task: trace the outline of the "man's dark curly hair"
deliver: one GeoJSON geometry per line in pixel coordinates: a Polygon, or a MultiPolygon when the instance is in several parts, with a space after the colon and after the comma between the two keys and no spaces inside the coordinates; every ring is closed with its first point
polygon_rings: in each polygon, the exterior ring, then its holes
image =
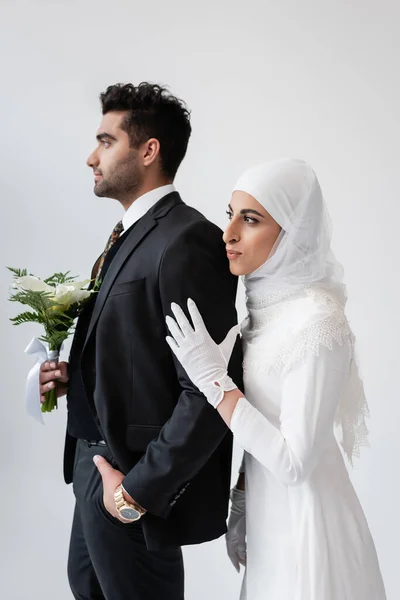
{"type": "Polygon", "coordinates": [[[114,111],[126,111],[127,113],[121,124],[121,128],[128,133],[131,147],[136,148],[151,138],[156,138],[160,144],[160,156],[162,172],[169,177],[174,178],[179,166],[185,155],[191,131],[190,118],[190,113],[184,102],[175,97],[164,87],[146,82],[142,82],[137,86],[119,83],[108,87],[100,96],[103,114],[114,111]]]}

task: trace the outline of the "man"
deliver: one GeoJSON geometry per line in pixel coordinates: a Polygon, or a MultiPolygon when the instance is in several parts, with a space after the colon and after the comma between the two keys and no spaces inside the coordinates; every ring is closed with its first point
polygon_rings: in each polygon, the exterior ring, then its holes
{"type": "MultiPolygon", "coordinates": [[[[183,203],[172,182],[185,154],[191,131],[189,113],[183,103],[160,86],[143,83],[138,86],[118,84],[110,87],[101,96],[103,117],[97,135],[97,146],[86,163],[94,170],[95,194],[117,199],[126,210],[121,223],[116,225],[104,252],[92,269],[98,290],[78,321],[68,364],[43,364],[41,372],[41,395],[56,384],[59,397],[67,392],[68,420],[64,470],[66,482],[73,482],[76,504],[70,544],[68,574],[74,597],[80,600],[181,600],[184,596],[181,546],[211,540],[224,534],[230,484],[231,436],[222,420],[188,378],[167,345],[165,317],[171,313],[171,303],[186,304],[188,297],[196,301],[215,340],[219,343],[236,321],[235,301],[237,281],[230,273],[220,230],[198,212],[183,203]]],[[[238,340],[230,365],[230,372],[235,381],[241,381],[241,352],[238,340]]]]}

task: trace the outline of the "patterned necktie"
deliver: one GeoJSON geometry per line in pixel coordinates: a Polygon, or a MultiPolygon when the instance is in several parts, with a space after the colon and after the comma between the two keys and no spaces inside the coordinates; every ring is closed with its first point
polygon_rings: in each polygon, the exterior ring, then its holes
{"type": "Polygon", "coordinates": [[[114,228],[108,240],[103,253],[100,258],[95,280],[95,284],[98,283],[104,263],[106,255],[110,249],[115,243],[117,241],[124,229],[122,222],[123,221],[119,221],[114,228]]]}

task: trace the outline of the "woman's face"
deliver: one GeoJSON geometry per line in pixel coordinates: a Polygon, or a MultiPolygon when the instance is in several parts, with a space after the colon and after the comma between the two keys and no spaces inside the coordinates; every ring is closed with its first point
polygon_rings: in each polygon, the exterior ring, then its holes
{"type": "Polygon", "coordinates": [[[260,204],[251,195],[241,191],[235,191],[232,196],[231,202],[228,208],[229,224],[224,233],[223,238],[226,245],[227,255],[230,262],[230,271],[236,276],[250,274],[266,262],[282,228],[278,224],[260,204]]]}

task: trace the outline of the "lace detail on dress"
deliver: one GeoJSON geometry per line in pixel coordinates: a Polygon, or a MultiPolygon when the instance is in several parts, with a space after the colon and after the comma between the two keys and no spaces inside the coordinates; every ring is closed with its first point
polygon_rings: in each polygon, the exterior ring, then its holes
{"type": "Polygon", "coordinates": [[[307,286],[303,285],[303,286],[294,288],[292,287],[285,287],[279,288],[258,296],[253,299],[248,303],[251,308],[256,310],[265,308],[287,299],[288,298],[302,291],[307,286]]]}
{"type": "Polygon", "coordinates": [[[321,344],[332,351],[332,345],[335,340],[340,346],[352,333],[344,316],[340,319],[336,313],[317,322],[303,330],[293,338],[289,344],[285,345],[274,355],[270,361],[266,360],[264,353],[260,352],[260,357],[247,356],[243,366],[245,371],[262,369],[268,372],[283,373],[294,365],[303,361],[309,351],[318,357],[321,344]]]}
{"type": "Polygon", "coordinates": [[[262,309],[262,308],[252,310],[248,318],[249,319],[248,324],[252,329],[258,329],[263,328],[273,322],[274,324],[284,316],[287,311],[287,302],[281,302],[267,308],[262,309]]]}
{"type": "Polygon", "coordinates": [[[343,304],[329,291],[321,287],[304,288],[303,297],[290,299],[260,310],[252,310],[243,330],[244,337],[246,342],[246,327],[253,330],[262,330],[265,335],[265,343],[252,345],[246,344],[246,358],[243,365],[245,371],[261,369],[270,372],[283,373],[297,363],[303,360],[309,351],[318,357],[321,344],[331,350],[334,341],[341,345],[352,334],[345,315],[343,304]],[[294,327],[281,340],[279,335],[274,340],[267,334],[291,319],[294,327]],[[315,314],[311,314],[310,321],[303,315],[303,311],[309,310],[309,304],[303,304],[307,296],[312,302],[312,309],[315,314]],[[305,318],[304,325],[299,328],[298,320],[305,318]],[[317,308],[323,309],[318,312],[317,308]]]}
{"type": "MultiPolygon", "coordinates": [[[[335,421],[336,426],[341,429],[341,446],[351,465],[353,465],[353,456],[360,458],[360,451],[361,447],[369,447],[369,443],[368,436],[369,432],[366,423],[366,418],[370,416],[370,412],[366,398],[363,383],[359,373],[357,361],[353,350],[353,356],[351,361],[348,385],[346,389],[338,409],[335,421]]],[[[352,336],[353,347],[354,349],[354,336],[352,336]]]]}
{"type": "Polygon", "coordinates": [[[321,346],[332,350],[334,341],[340,345],[347,342],[351,344],[352,354],[347,384],[340,402],[334,424],[341,430],[341,446],[351,465],[354,456],[360,457],[360,448],[368,445],[368,431],[365,420],[369,415],[369,410],[355,355],[355,339],[345,315],[343,302],[328,290],[321,287],[304,288],[301,297],[291,298],[260,310],[251,310],[249,318],[244,323],[243,331],[245,350],[244,371],[248,374],[261,370],[270,374],[274,373],[282,377],[294,366],[304,361],[308,353],[319,355],[321,346]]]}

